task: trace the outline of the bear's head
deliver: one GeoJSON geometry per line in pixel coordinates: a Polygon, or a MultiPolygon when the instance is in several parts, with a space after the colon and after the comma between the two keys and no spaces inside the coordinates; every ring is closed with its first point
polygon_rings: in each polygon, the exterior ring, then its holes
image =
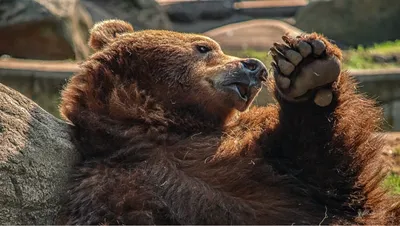
{"type": "Polygon", "coordinates": [[[156,30],[134,31],[131,25],[125,22],[117,20],[110,20],[95,25],[91,32],[89,44],[96,52],[82,65],[80,71],[73,76],[62,94],[61,113],[63,117],[75,124],[94,115],[102,115],[113,120],[127,120],[140,118],[144,120],[156,119],[166,112],[185,112],[192,110],[190,114],[201,114],[223,120],[234,112],[246,110],[255,98],[267,76],[267,71],[263,63],[255,59],[243,59],[227,55],[223,53],[218,43],[211,39],[201,35],[180,33],[169,31],[156,30]]]}

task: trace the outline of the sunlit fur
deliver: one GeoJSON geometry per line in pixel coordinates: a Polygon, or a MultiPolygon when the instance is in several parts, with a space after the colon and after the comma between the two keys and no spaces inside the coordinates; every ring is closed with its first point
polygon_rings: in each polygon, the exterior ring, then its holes
{"type": "MultiPolygon", "coordinates": [[[[253,108],[241,114],[225,104],[223,95],[202,83],[204,77],[213,76],[227,69],[224,65],[236,59],[223,54],[215,42],[202,36],[163,31],[130,32],[128,28],[119,32],[127,32],[110,39],[109,33],[115,34],[114,29],[103,24],[92,31],[92,41],[98,51],[81,66],[81,70],[72,77],[62,94],[61,112],[64,118],[74,125],[77,144],[85,160],[72,172],[64,213],[67,224],[325,224],[400,224],[400,206],[399,197],[391,196],[379,186],[386,171],[380,152],[383,143],[380,137],[374,136],[374,132],[378,131],[382,115],[374,102],[356,93],[356,85],[346,72],[342,72],[338,81],[334,83],[334,101],[326,108],[317,107],[313,102],[289,103],[281,99],[272,85],[271,89],[279,104],[253,108]],[[200,58],[192,48],[193,42],[206,42],[217,50],[210,58],[200,58]]],[[[340,55],[340,50],[313,33],[328,45],[327,53],[340,55]]]]}

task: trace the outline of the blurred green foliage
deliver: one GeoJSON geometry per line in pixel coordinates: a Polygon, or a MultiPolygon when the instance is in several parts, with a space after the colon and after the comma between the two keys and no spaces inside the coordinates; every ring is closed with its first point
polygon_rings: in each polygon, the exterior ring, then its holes
{"type": "Polygon", "coordinates": [[[400,175],[394,173],[390,173],[386,178],[384,182],[384,187],[385,187],[392,191],[393,195],[394,194],[400,195],[400,175]]]}
{"type": "MultiPolygon", "coordinates": [[[[395,41],[390,41],[381,43],[368,47],[359,46],[356,48],[343,51],[344,57],[343,64],[345,69],[370,69],[387,68],[391,68],[400,67],[400,39],[395,41]],[[390,62],[379,62],[373,59],[378,57],[385,58],[394,58],[394,60],[390,62]]],[[[232,51],[226,50],[225,52],[228,54],[240,57],[250,57],[257,58],[261,60],[268,66],[272,61],[272,57],[268,55],[268,51],[260,51],[249,49],[239,51],[232,51]]]]}

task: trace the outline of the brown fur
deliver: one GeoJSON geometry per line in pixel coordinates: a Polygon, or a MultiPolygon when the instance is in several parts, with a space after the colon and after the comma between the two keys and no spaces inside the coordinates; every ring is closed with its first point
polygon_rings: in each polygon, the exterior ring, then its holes
{"type": "MultiPolygon", "coordinates": [[[[337,82],[333,84],[334,100],[328,107],[322,108],[311,102],[290,103],[280,98],[274,88],[279,104],[265,107],[253,107],[246,112],[240,114],[227,105],[228,100],[216,92],[200,83],[202,78],[216,75],[236,62],[237,58],[224,55],[216,42],[202,36],[164,31],[129,32],[129,29],[116,32],[111,28],[108,34],[96,36],[96,29],[92,35],[92,44],[98,51],[85,62],[63,91],[61,109],[62,116],[75,125],[77,144],[85,159],[73,172],[65,208],[68,224],[320,224],[400,224],[400,202],[398,197],[392,197],[380,188],[380,183],[386,172],[380,153],[383,139],[372,134],[380,129],[381,113],[374,102],[356,93],[355,84],[346,72],[342,72],[337,82]],[[215,49],[213,55],[201,58],[192,49],[192,43],[205,43],[215,49]],[[94,37],[107,37],[96,41],[94,37]]],[[[340,50],[327,42],[328,51],[340,56],[340,50]]]]}

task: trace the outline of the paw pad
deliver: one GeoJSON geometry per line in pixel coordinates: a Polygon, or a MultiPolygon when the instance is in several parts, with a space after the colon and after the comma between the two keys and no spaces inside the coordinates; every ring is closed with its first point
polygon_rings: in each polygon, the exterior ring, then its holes
{"type": "Polygon", "coordinates": [[[283,40],[285,44],[279,43],[275,43],[271,50],[274,61],[272,65],[275,71],[274,75],[277,86],[284,98],[291,101],[297,101],[304,100],[311,93],[315,93],[314,102],[320,106],[327,106],[332,100],[332,91],[328,88],[322,88],[329,84],[334,82],[338,77],[340,73],[340,60],[332,54],[327,54],[327,46],[331,43],[326,43],[322,40],[308,37],[307,36],[292,38],[284,35],[283,40]],[[314,90],[317,92],[309,92],[314,90]]]}

